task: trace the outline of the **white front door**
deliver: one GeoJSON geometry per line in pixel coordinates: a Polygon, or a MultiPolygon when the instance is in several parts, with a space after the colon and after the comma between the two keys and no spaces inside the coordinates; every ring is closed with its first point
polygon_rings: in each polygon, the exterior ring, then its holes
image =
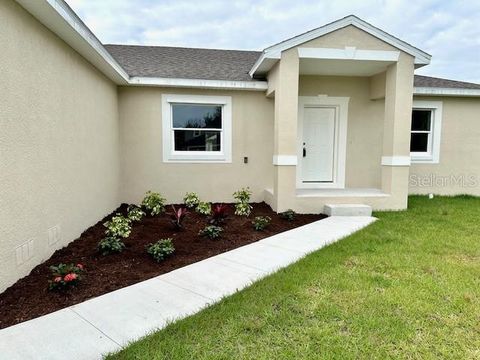
{"type": "Polygon", "coordinates": [[[336,121],[336,107],[321,106],[305,106],[303,113],[303,130],[301,167],[302,177],[301,181],[306,185],[310,183],[333,183],[335,171],[334,167],[335,161],[335,155],[336,121]]]}

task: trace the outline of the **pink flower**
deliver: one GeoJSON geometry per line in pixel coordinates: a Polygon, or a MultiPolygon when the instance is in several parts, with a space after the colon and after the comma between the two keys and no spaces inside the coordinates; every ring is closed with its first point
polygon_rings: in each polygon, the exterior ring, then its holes
{"type": "Polygon", "coordinates": [[[64,276],[64,281],[67,282],[73,281],[73,280],[77,279],[77,275],[74,273],[70,273],[64,276]]]}
{"type": "Polygon", "coordinates": [[[57,283],[61,281],[62,279],[62,277],[60,276],[58,276],[54,278],[54,282],[57,283]]]}
{"type": "Polygon", "coordinates": [[[80,263],[79,263],[75,266],[78,268],[82,270],[84,269],[84,265],[80,263]]]}

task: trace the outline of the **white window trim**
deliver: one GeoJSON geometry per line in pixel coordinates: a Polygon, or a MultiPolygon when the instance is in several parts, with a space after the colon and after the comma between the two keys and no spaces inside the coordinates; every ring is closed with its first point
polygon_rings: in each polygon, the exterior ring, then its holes
{"type": "Polygon", "coordinates": [[[162,97],[162,128],[163,150],[163,161],[172,163],[232,163],[232,98],[228,96],[183,95],[175,94],[164,94],[162,97]],[[203,104],[222,105],[222,121],[221,152],[205,151],[174,151],[174,140],[172,118],[172,105],[176,103],[187,104],[203,104]]]}
{"type": "Polygon", "coordinates": [[[296,189],[341,189],[345,188],[346,153],[347,141],[348,113],[349,97],[332,97],[325,95],[320,95],[316,96],[299,96],[298,101],[298,118],[297,141],[297,155],[298,163],[296,167],[296,189]],[[302,178],[302,168],[303,130],[303,119],[305,106],[320,107],[336,107],[336,125],[338,128],[336,135],[334,153],[334,180],[330,183],[303,183],[302,178]]]}
{"type": "Polygon", "coordinates": [[[412,163],[425,163],[438,164],[440,160],[440,153],[441,133],[442,123],[443,101],[434,101],[414,100],[412,110],[432,110],[431,123],[431,127],[430,131],[431,135],[429,138],[429,146],[428,144],[429,151],[425,153],[421,152],[411,152],[410,155],[412,163]]]}

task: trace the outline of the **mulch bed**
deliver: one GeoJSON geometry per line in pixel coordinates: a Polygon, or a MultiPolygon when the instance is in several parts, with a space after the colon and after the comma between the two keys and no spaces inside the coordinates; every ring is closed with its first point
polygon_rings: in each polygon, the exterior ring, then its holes
{"type": "Polygon", "coordinates": [[[250,218],[235,216],[232,209],[224,225],[224,231],[219,239],[212,240],[198,236],[198,232],[205,227],[208,221],[207,217],[191,211],[184,221],[184,229],[180,231],[174,229],[167,214],[152,217],[148,216],[133,224],[131,235],[125,241],[126,249],[120,253],[104,256],[100,255],[97,250],[97,244],[104,236],[105,229],[103,223],[116,213],[126,214],[127,205],[123,204],[110,215],[85,231],[78,239],[54,253],[50,259],[34,268],[30,274],[17,282],[0,295],[0,329],[46,314],[112,291],[159,275],[198,261],[262,239],[275,234],[324,218],[321,214],[309,215],[297,214],[295,220],[290,222],[282,219],[265,203],[255,203],[250,218]],[[48,281],[51,277],[49,266],[61,263],[81,263],[85,265],[86,271],[80,284],[75,288],[59,292],[48,291],[48,281]],[[161,263],[155,262],[145,251],[146,245],[168,237],[173,238],[175,253],[161,263]],[[272,220],[268,228],[263,231],[254,231],[251,222],[254,216],[270,216],[272,220]]]}

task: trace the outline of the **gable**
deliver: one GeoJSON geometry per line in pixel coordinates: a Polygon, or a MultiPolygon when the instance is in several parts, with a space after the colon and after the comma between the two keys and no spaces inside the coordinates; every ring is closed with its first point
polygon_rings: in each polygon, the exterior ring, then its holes
{"type": "Polygon", "coordinates": [[[300,44],[296,47],[327,48],[334,48],[343,49],[346,47],[355,47],[359,49],[370,50],[399,51],[399,49],[372,35],[350,24],[349,26],[339,29],[309,41],[300,44]]]}

